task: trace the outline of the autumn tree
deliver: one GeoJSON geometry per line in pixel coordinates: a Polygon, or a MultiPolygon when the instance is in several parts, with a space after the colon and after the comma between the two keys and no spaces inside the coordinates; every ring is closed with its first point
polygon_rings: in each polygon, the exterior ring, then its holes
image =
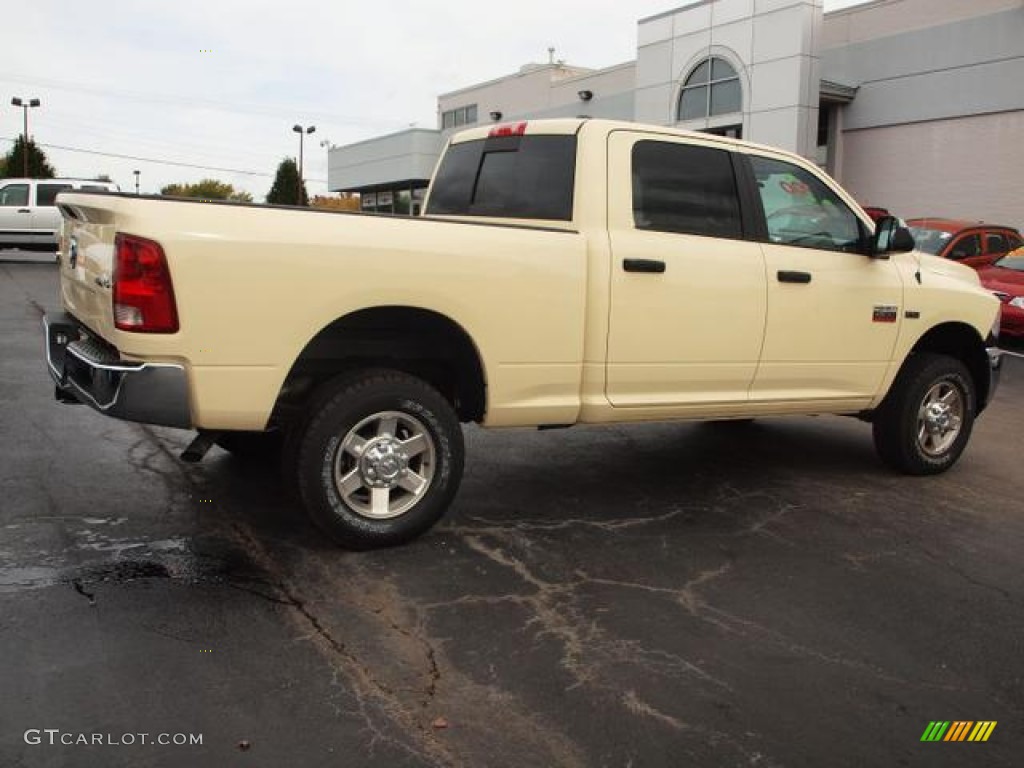
{"type": "Polygon", "coordinates": [[[266,198],[266,203],[281,205],[309,205],[309,199],[304,183],[300,181],[297,164],[293,158],[285,158],[279,165],[272,187],[266,198]]]}
{"type": "MultiPolygon", "coordinates": [[[[11,150],[0,162],[0,178],[22,177],[25,173],[26,143],[23,136],[19,136],[15,141],[11,150]]],[[[28,173],[28,178],[54,178],[56,173],[43,152],[30,138],[27,143],[28,173]]]]}
{"type": "Polygon", "coordinates": [[[196,183],[177,183],[167,185],[160,189],[160,194],[165,196],[198,198],[206,200],[226,200],[238,202],[253,202],[252,195],[248,192],[237,190],[230,184],[213,179],[204,179],[196,183]]]}
{"type": "Polygon", "coordinates": [[[327,195],[326,196],[318,195],[313,197],[310,202],[310,207],[321,209],[341,211],[360,211],[360,201],[357,195],[351,194],[343,193],[339,196],[327,195]]]}

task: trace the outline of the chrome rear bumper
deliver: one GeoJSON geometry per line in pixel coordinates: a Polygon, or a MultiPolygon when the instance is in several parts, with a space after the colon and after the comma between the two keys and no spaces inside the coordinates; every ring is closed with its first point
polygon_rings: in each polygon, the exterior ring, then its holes
{"type": "Polygon", "coordinates": [[[71,399],[83,403],[108,416],[131,421],[188,429],[192,426],[186,373],[183,366],[169,363],[145,363],[121,360],[116,350],[90,335],[74,317],[65,313],[49,313],[43,319],[46,336],[46,353],[48,369],[57,386],[57,397],[61,400],[71,399]]]}

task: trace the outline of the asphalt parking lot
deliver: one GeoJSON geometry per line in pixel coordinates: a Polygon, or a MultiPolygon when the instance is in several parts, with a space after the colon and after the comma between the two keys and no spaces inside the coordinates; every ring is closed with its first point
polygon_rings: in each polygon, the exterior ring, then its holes
{"type": "Polygon", "coordinates": [[[274,473],[215,451],[195,467],[176,460],[190,435],[106,420],[86,408],[56,404],[41,356],[40,310],[57,304],[56,268],[36,258],[0,263],[0,766],[1017,766],[1024,732],[1024,510],[1019,453],[1024,422],[1024,359],[1009,358],[997,400],[978,422],[972,442],[957,468],[938,478],[906,478],[890,473],[875,459],[868,426],[852,420],[798,418],[733,425],[674,424],[545,432],[469,430],[464,486],[449,517],[429,536],[400,549],[360,554],[337,550],[311,528],[274,473]],[[921,743],[926,726],[933,720],[998,722],[986,743],[921,743]],[[202,745],[144,744],[138,734],[202,734],[202,745]],[[101,733],[117,744],[59,743],[101,733]]]}

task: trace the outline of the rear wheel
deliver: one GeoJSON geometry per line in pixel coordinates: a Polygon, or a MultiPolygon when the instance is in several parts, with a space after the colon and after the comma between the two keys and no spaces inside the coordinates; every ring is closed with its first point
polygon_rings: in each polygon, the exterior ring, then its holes
{"type": "Polygon", "coordinates": [[[941,355],[922,353],[909,358],[882,405],[876,411],[873,422],[873,432],[876,448],[883,461],[897,470],[914,475],[936,474],[944,471],[955,463],[965,448],[972,430],[976,407],[975,387],[969,372],[959,360],[941,355]]]}
{"type": "Polygon", "coordinates": [[[300,495],[313,522],[330,537],[347,548],[366,549],[403,543],[425,532],[444,514],[461,481],[464,456],[462,432],[456,415],[448,401],[426,382],[401,372],[380,370],[347,377],[329,386],[297,436],[296,470],[300,495]]]}

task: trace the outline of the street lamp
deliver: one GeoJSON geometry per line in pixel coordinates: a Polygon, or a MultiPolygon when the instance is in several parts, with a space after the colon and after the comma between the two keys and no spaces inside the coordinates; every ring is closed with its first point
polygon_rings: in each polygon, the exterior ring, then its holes
{"type": "Polygon", "coordinates": [[[315,132],[315,126],[311,125],[304,129],[301,125],[297,124],[293,126],[293,131],[298,133],[300,137],[299,165],[298,169],[299,173],[297,197],[300,205],[304,203],[302,194],[303,182],[303,145],[304,135],[315,132]]]}
{"type": "Polygon", "coordinates": [[[23,166],[23,173],[24,177],[28,177],[28,109],[38,107],[41,105],[40,99],[36,98],[26,100],[16,97],[12,99],[11,104],[15,106],[23,108],[24,118],[24,130],[23,135],[24,139],[23,166]]]}
{"type": "Polygon", "coordinates": [[[140,195],[140,170],[134,170],[133,172],[135,179],[135,189],[136,195],[140,195]]]}

